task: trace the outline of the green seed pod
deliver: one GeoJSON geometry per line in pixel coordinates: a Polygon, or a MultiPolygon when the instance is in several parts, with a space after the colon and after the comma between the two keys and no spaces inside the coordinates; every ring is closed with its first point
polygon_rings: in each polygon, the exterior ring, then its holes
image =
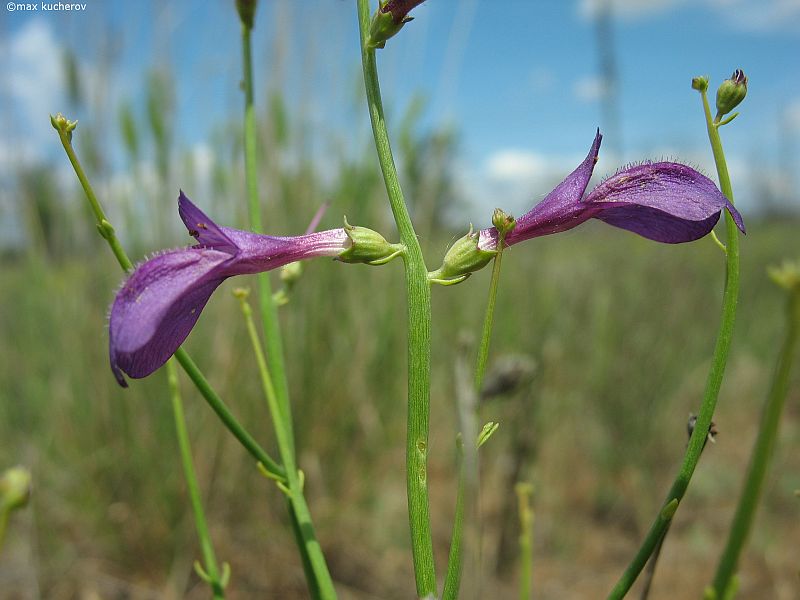
{"type": "Polygon", "coordinates": [[[734,108],[740,104],[747,94],[747,86],[748,80],[743,71],[739,69],[736,69],[730,79],[726,80],[719,86],[716,97],[717,119],[731,112],[734,108]]]}

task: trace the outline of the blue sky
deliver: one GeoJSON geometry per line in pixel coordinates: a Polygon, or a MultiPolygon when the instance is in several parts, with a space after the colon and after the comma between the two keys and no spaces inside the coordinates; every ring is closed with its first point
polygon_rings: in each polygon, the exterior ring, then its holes
{"type": "MultiPolygon", "coordinates": [[[[603,119],[604,81],[599,75],[594,1],[470,0],[429,0],[412,13],[417,17],[378,56],[389,116],[397,118],[414,94],[422,93],[428,101],[423,123],[426,127],[456,126],[460,132],[459,177],[463,192],[482,215],[497,205],[519,212],[543,195],[584,156],[597,125],[607,133],[597,174],[609,174],[624,162],[667,157],[683,160],[713,174],[698,97],[688,86],[692,75],[710,74],[713,88],[735,68],[742,67],[750,78],[749,94],[736,121],[722,130],[738,196],[744,209],[757,207],[761,189],[798,210],[797,186],[800,155],[800,0],[620,0],[612,2],[613,53],[618,74],[619,127],[610,129],[603,119]]],[[[59,55],[66,46],[76,53],[84,78],[102,101],[88,114],[68,114],[104,125],[113,156],[119,155],[115,123],[119,103],[125,99],[141,109],[145,77],[155,64],[167,68],[177,81],[176,146],[213,161],[212,130],[228,119],[237,119],[241,108],[239,28],[232,0],[141,2],[86,0],[86,10],[76,12],[0,11],[0,101],[4,132],[0,142],[0,177],[22,161],[59,160],[59,151],[46,114],[68,109],[59,55]]],[[[333,134],[347,153],[361,151],[369,122],[358,95],[360,73],[354,1],[346,0],[260,0],[254,36],[258,102],[263,106],[268,87],[281,88],[290,104],[309,118],[315,154],[323,160],[333,134]]],[[[125,161],[114,160],[115,177],[124,177],[125,161]]]]}

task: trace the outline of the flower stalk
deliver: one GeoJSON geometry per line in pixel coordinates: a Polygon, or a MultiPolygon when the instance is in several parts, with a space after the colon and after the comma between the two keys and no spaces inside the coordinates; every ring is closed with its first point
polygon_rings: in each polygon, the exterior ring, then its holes
{"type": "Polygon", "coordinates": [[[786,310],[787,325],[785,338],[779,354],[769,393],[763,410],[759,429],[752,453],[740,499],[730,527],[728,539],[719,562],[712,586],[713,598],[727,599],[734,580],[739,557],[743,549],[753,522],[769,464],[777,439],[780,420],[788,390],[790,374],[800,335],[800,279],[789,291],[786,310]]]}
{"type": "Polygon", "coordinates": [[[309,510],[303,494],[303,485],[302,478],[296,467],[294,452],[288,430],[289,424],[284,420],[279,402],[248,300],[249,290],[239,288],[233,292],[239,300],[261,379],[263,392],[272,418],[278,447],[282,463],[286,472],[286,484],[279,484],[287,497],[292,510],[300,526],[296,533],[300,533],[303,550],[311,570],[309,584],[318,593],[318,597],[325,600],[337,598],[321,547],[316,538],[309,510]]]}
{"type": "MultiPolygon", "coordinates": [[[[178,444],[188,492],[194,515],[203,561],[202,573],[206,576],[212,591],[214,600],[224,599],[225,578],[219,570],[206,519],[192,455],[190,442],[187,430],[183,407],[174,360],[170,359],[166,365],[167,380],[171,399],[178,444]]],[[[230,572],[227,563],[223,567],[223,572],[230,572]]]]}
{"type": "MultiPolygon", "coordinates": [[[[665,501],[638,551],[608,596],[610,600],[616,600],[624,597],[642,570],[667,529],[677,507],[685,494],[704,447],[717,401],[730,350],[739,294],[739,243],[737,225],[729,211],[724,211],[726,228],[725,278],[720,323],[709,373],[695,427],[688,444],[681,467],[668,493],[665,501]]],[[[707,98],[707,85],[696,85],[698,78],[693,81],[693,87],[700,92],[710,142],[722,193],[733,204],[733,193],[727,166],[718,130],[719,124],[714,122],[707,98]]]]}
{"type": "Polygon", "coordinates": [[[429,506],[427,467],[430,401],[431,317],[430,288],[422,252],[404,200],[392,154],[382,103],[374,48],[370,48],[368,43],[370,23],[369,0],[357,0],[362,61],[367,100],[376,148],[392,211],[400,236],[400,242],[405,246],[404,259],[407,304],[408,348],[408,407],[406,461],[408,507],[416,588],[418,597],[436,596],[436,583],[429,506]]]}

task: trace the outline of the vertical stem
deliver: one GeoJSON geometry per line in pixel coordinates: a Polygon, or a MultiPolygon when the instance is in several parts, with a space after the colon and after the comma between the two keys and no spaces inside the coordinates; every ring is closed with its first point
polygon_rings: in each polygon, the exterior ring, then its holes
{"type": "MultiPolygon", "coordinates": [[[[243,78],[245,102],[244,111],[244,135],[245,173],[248,202],[248,210],[251,229],[258,233],[262,233],[262,224],[258,191],[257,156],[257,132],[254,103],[252,61],[251,29],[242,23],[242,40],[243,78]]],[[[268,273],[259,273],[257,277],[260,309],[267,350],[267,363],[274,382],[282,417],[287,425],[292,456],[295,454],[292,421],[281,334],[276,306],[273,301],[271,285],[268,273]]]]}
{"type": "MultiPolygon", "coordinates": [[[[720,323],[710,370],[707,380],[702,402],[694,430],[687,447],[681,468],[668,493],[664,505],[657,516],[639,550],[609,595],[608,599],[618,599],[623,597],[631,587],[666,530],[675,511],[666,509],[672,502],[681,502],[698,462],[707,436],[717,401],[730,349],[735,320],[739,289],[739,244],[738,231],[731,215],[724,210],[727,236],[726,274],[720,323]]],[[[721,192],[733,203],[733,193],[719,133],[713,122],[705,90],[701,94],[709,138],[718,174],[721,192]]]]}
{"type": "Polygon", "coordinates": [[[464,526],[466,475],[464,461],[463,438],[459,443],[459,457],[458,464],[459,476],[457,486],[456,506],[448,558],[448,565],[443,590],[442,600],[457,600],[461,581],[462,567],[462,537],[464,526]]]}
{"type": "Polygon", "coordinates": [[[431,320],[430,288],[423,256],[404,200],[392,154],[382,103],[374,49],[367,48],[366,43],[370,23],[369,0],[357,0],[364,78],[368,105],[376,148],[392,212],[399,232],[401,243],[405,246],[404,261],[407,302],[408,348],[408,412],[406,457],[407,465],[407,492],[413,559],[418,597],[436,596],[436,583],[429,509],[427,468],[430,398],[430,364],[431,320]]]}
{"type": "Polygon", "coordinates": [[[737,567],[738,560],[752,525],[766,475],[769,462],[776,442],[780,419],[788,389],[790,372],[796,351],[800,326],[800,291],[793,291],[789,296],[787,308],[788,325],[767,400],[764,406],[761,421],[742,492],[731,526],[727,543],[721,556],[713,582],[713,588],[718,599],[724,598],[737,567]]]}
{"type": "Polygon", "coordinates": [[[181,458],[191,504],[194,513],[196,529],[200,542],[204,570],[208,576],[215,600],[224,598],[224,587],[221,582],[215,554],[207,525],[194,465],[185,419],[174,360],[171,358],[166,364],[167,379],[171,397],[175,424],[181,458]]]}
{"type": "Polygon", "coordinates": [[[515,488],[518,499],[518,504],[520,527],[519,545],[520,551],[520,572],[519,595],[520,600],[529,600],[531,596],[532,584],[533,538],[533,528],[534,514],[530,504],[533,488],[532,484],[519,482],[515,488]]]}
{"type": "Polygon", "coordinates": [[[494,259],[489,289],[489,293],[482,335],[477,356],[474,383],[476,393],[480,394],[483,380],[485,373],[491,339],[491,335],[493,326],[493,318],[496,302],[497,293],[503,253],[503,242],[501,239],[498,246],[498,252],[494,259]]]}
{"type": "Polygon", "coordinates": [[[277,395],[253,318],[251,308],[247,300],[245,291],[241,291],[236,294],[239,298],[261,379],[263,392],[273,419],[275,433],[281,459],[286,472],[287,485],[284,489],[291,505],[292,513],[297,521],[301,542],[311,568],[313,577],[308,583],[312,590],[317,589],[320,598],[327,600],[336,598],[336,593],[319,543],[316,538],[308,507],[303,496],[302,482],[299,477],[288,431],[289,425],[283,421],[277,395]]]}

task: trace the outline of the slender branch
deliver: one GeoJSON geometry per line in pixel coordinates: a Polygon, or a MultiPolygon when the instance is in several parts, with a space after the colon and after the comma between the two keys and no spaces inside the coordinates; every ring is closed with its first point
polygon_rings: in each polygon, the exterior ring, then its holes
{"type": "MultiPolygon", "coordinates": [[[[281,418],[286,423],[292,455],[296,454],[287,379],[285,369],[281,331],[268,273],[259,273],[257,277],[261,318],[265,336],[268,366],[273,379],[281,411],[281,418]]],[[[253,231],[263,234],[258,190],[257,131],[254,103],[252,60],[251,30],[246,23],[242,23],[242,49],[244,94],[245,98],[244,111],[244,137],[245,171],[250,226],[253,231]]]]}
{"type": "MultiPolygon", "coordinates": [[[[682,465],[668,493],[664,504],[637,553],[609,595],[608,599],[618,599],[623,597],[631,587],[666,530],[674,512],[669,506],[677,507],[687,489],[701,454],[716,405],[730,350],[739,292],[739,244],[738,231],[731,215],[724,210],[726,227],[726,275],[719,329],[701,406],[692,436],[687,447],[682,465]]],[[[709,138],[718,174],[721,191],[733,204],[733,193],[719,133],[713,121],[705,91],[701,91],[702,100],[709,138]]]]}
{"type": "Polygon", "coordinates": [[[369,0],[357,0],[364,78],[368,105],[376,148],[392,211],[399,233],[401,243],[405,245],[404,261],[407,303],[408,347],[408,411],[406,456],[408,508],[417,593],[419,597],[436,596],[436,582],[429,508],[427,470],[430,401],[430,365],[431,319],[430,288],[422,252],[404,200],[392,154],[382,103],[374,49],[367,48],[370,19],[369,0]]]}
{"type": "Polygon", "coordinates": [[[246,290],[236,290],[235,294],[239,298],[248,333],[253,349],[262,383],[262,387],[273,421],[279,451],[286,473],[287,486],[282,488],[287,495],[294,515],[299,525],[298,530],[312,573],[309,585],[314,585],[319,597],[325,600],[337,598],[321,547],[316,537],[308,508],[303,495],[303,485],[298,473],[288,430],[290,426],[283,420],[279,402],[254,321],[246,290]]]}
{"type": "Polygon", "coordinates": [[[764,406],[758,434],[753,450],[741,496],[730,528],[728,540],[721,556],[713,582],[713,589],[719,599],[726,598],[729,587],[737,567],[738,560],[750,531],[776,441],[781,416],[788,389],[790,373],[796,351],[800,329],[800,290],[789,294],[787,309],[787,323],[786,335],[778,359],[767,400],[764,406]]]}
{"type": "Polygon", "coordinates": [[[224,587],[221,580],[216,558],[206,520],[197,479],[187,430],[174,360],[170,359],[166,365],[167,378],[172,404],[177,437],[187,487],[194,514],[197,533],[200,541],[204,570],[208,577],[214,599],[224,599],[224,587]]]}
{"type": "Polygon", "coordinates": [[[474,383],[476,393],[480,394],[485,373],[492,333],[493,325],[493,318],[495,309],[503,252],[503,243],[501,239],[498,248],[498,252],[494,259],[489,289],[489,293],[482,334],[477,356],[474,383]]]}
{"type": "MultiPolygon", "coordinates": [[[[257,460],[277,479],[282,480],[285,476],[283,470],[255,441],[236,419],[222,400],[213,389],[185,350],[179,348],[175,353],[175,357],[211,407],[220,417],[223,423],[248,451],[257,460]]],[[[71,144],[71,134],[63,127],[56,127],[60,140],[88,199],[97,220],[97,226],[100,233],[108,243],[123,270],[129,271],[134,267],[118,240],[113,227],[106,217],[91,185],[71,144]]],[[[57,118],[52,121],[56,124],[57,118]]]]}

